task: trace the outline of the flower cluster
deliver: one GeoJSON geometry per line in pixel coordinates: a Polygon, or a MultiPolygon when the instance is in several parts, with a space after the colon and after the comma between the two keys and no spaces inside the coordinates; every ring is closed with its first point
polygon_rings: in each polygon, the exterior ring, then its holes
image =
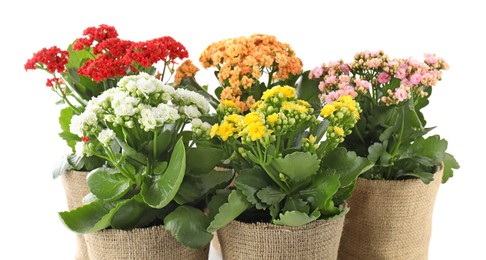
{"type": "Polygon", "coordinates": [[[250,144],[257,141],[263,145],[267,146],[271,143],[281,139],[281,137],[287,135],[301,126],[309,126],[316,123],[316,118],[313,114],[313,108],[305,101],[296,99],[295,89],[289,86],[276,86],[263,93],[262,99],[253,105],[249,113],[244,116],[237,114],[233,114],[225,115],[220,125],[218,124],[213,125],[211,136],[219,136],[224,142],[231,138],[241,138],[242,144],[250,144]]]}
{"type": "Polygon", "coordinates": [[[242,37],[222,40],[209,45],[203,52],[200,57],[200,61],[204,68],[217,67],[217,75],[220,83],[224,88],[220,96],[220,100],[232,100],[243,112],[248,110],[259,97],[260,93],[251,86],[259,86],[263,73],[268,73],[268,87],[276,80],[283,80],[288,79],[290,75],[299,75],[302,70],[302,63],[288,44],[279,42],[274,36],[258,34],[247,37],[242,37]]]}
{"type": "Polygon", "coordinates": [[[327,140],[333,144],[332,145],[336,146],[344,141],[344,136],[351,134],[353,128],[359,119],[361,110],[358,103],[350,96],[340,96],[338,100],[329,103],[324,106],[319,114],[325,119],[329,120],[330,124],[327,128],[327,134],[326,132],[327,140]]]}
{"type": "Polygon", "coordinates": [[[191,60],[185,60],[176,70],[176,72],[174,78],[174,85],[176,86],[180,84],[182,80],[182,79],[187,78],[194,77],[199,70],[192,62],[191,60]]]}
{"type": "MultiPolygon", "coordinates": [[[[209,104],[202,96],[194,92],[183,89],[179,89],[175,90],[172,86],[165,85],[153,76],[144,73],[137,75],[127,76],[118,81],[118,87],[110,89],[104,92],[99,96],[90,100],[85,110],[82,114],[73,116],[71,123],[71,132],[76,134],[89,140],[97,139],[104,145],[108,146],[111,145],[110,139],[106,138],[107,134],[100,126],[111,126],[115,128],[120,127],[136,133],[140,129],[146,132],[152,132],[157,131],[165,126],[179,122],[180,126],[184,123],[188,123],[197,119],[201,116],[209,112],[209,104]]],[[[195,121],[197,125],[195,127],[201,129],[200,135],[209,130],[209,126],[201,121],[195,121]]],[[[91,156],[87,149],[81,149],[91,156]]]]}
{"type": "Polygon", "coordinates": [[[322,93],[321,100],[329,103],[338,99],[343,95],[349,95],[355,98],[359,93],[366,94],[370,91],[372,91],[371,95],[374,99],[387,105],[397,104],[408,100],[413,95],[428,96],[426,88],[433,86],[441,79],[441,70],[448,69],[448,64],[441,58],[439,58],[432,54],[425,55],[425,62],[420,62],[411,58],[403,59],[391,59],[382,51],[365,51],[356,54],[352,63],[346,64],[342,61],[334,62],[314,68],[308,78],[320,80],[319,89],[322,93]],[[394,86],[389,86],[392,81],[397,82],[394,86]]]}

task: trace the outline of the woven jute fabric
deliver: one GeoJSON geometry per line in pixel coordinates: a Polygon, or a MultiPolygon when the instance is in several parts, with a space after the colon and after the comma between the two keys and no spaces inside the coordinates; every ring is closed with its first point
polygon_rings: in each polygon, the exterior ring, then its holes
{"type": "Polygon", "coordinates": [[[155,226],[146,228],[134,229],[130,231],[126,231],[114,229],[105,230],[85,235],[90,260],[158,260],[162,259],[173,260],[208,260],[209,246],[199,250],[189,249],[178,242],[170,233],[161,226],[155,226]]]}
{"type": "Polygon", "coordinates": [[[428,250],[432,227],[432,215],[436,197],[443,173],[442,169],[435,173],[433,182],[427,185],[419,179],[384,181],[358,179],[356,188],[353,193],[352,198],[347,202],[350,210],[346,217],[344,228],[339,250],[339,260],[379,260],[383,259],[404,260],[421,260],[428,259],[428,250]]]}
{"type": "Polygon", "coordinates": [[[300,227],[293,227],[279,226],[267,223],[245,223],[237,221],[233,221],[217,232],[222,251],[223,260],[245,259],[246,260],[267,260],[271,259],[282,260],[312,260],[333,260],[337,259],[337,254],[343,226],[344,216],[335,220],[329,221],[318,220],[300,227]]]}
{"type": "MultiPolygon", "coordinates": [[[[89,193],[89,188],[86,183],[86,177],[89,172],[77,171],[66,171],[61,177],[68,205],[68,209],[71,210],[83,205],[82,199],[89,193]]],[[[77,249],[75,259],[78,260],[89,260],[88,256],[86,244],[84,240],[84,235],[76,235],[77,249]]]]}

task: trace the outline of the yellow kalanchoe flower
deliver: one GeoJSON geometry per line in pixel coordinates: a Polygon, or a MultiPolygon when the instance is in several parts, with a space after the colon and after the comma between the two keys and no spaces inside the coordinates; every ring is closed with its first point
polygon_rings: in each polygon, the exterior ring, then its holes
{"type": "Polygon", "coordinates": [[[342,128],[338,126],[334,126],[333,129],[336,134],[340,136],[344,136],[344,132],[343,128],[342,128]]]}
{"type": "Polygon", "coordinates": [[[262,96],[261,99],[262,100],[266,100],[273,97],[293,98],[295,97],[295,89],[289,86],[277,86],[265,91],[262,96]]]}
{"type": "Polygon", "coordinates": [[[258,112],[251,112],[244,117],[244,121],[246,125],[249,125],[253,123],[259,122],[264,123],[262,122],[264,119],[264,115],[258,112]]]}
{"type": "Polygon", "coordinates": [[[336,111],[336,107],[332,104],[326,104],[321,111],[320,114],[322,117],[326,118],[328,117],[336,111]]]}
{"type": "Polygon", "coordinates": [[[278,114],[274,113],[272,114],[268,116],[267,115],[266,121],[269,125],[273,125],[277,122],[278,118],[278,114]]]}
{"type": "Polygon", "coordinates": [[[301,114],[305,114],[308,113],[308,109],[307,107],[294,102],[291,102],[286,101],[282,102],[282,110],[293,111],[295,111],[301,114]]]}
{"type": "Polygon", "coordinates": [[[266,128],[262,122],[256,122],[249,124],[247,128],[248,132],[248,136],[250,137],[252,141],[255,141],[263,138],[266,134],[266,128]]]}
{"type": "Polygon", "coordinates": [[[237,108],[237,107],[234,101],[230,100],[223,100],[219,103],[226,107],[230,107],[237,108]]]}
{"type": "Polygon", "coordinates": [[[227,122],[224,122],[218,127],[217,132],[218,136],[220,136],[223,141],[226,141],[235,133],[236,129],[233,125],[227,122]]]}

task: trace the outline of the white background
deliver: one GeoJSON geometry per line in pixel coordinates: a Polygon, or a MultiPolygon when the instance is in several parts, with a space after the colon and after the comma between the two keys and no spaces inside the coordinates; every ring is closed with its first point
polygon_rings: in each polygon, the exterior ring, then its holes
{"type": "MultiPolygon", "coordinates": [[[[438,126],[434,132],[449,140],[449,150],[462,165],[449,182],[440,188],[435,207],[433,231],[430,247],[430,259],[486,259],[484,248],[485,235],[483,193],[486,178],[481,163],[486,145],[484,138],[484,68],[486,43],[484,39],[486,20],[479,1],[381,1],[250,1],[164,1],[135,1],[123,3],[119,1],[18,1],[3,4],[0,19],[1,38],[0,121],[0,235],[1,241],[0,259],[73,259],[75,247],[74,236],[63,226],[56,213],[65,209],[65,199],[60,180],[52,180],[51,172],[57,161],[68,150],[57,134],[59,130],[57,120],[59,107],[55,106],[56,96],[44,86],[46,75],[39,71],[24,72],[24,62],[41,48],[55,45],[64,48],[82,33],[85,28],[105,23],[116,27],[121,38],[136,41],[170,35],[185,45],[196,64],[203,49],[212,42],[231,37],[246,36],[255,33],[274,34],[280,41],[289,43],[304,63],[304,69],[310,69],[322,63],[342,58],[349,62],[357,51],[382,49],[392,57],[414,57],[422,60],[422,53],[437,53],[449,62],[450,70],[444,73],[442,82],[437,85],[425,114],[430,126],[438,126]]],[[[208,71],[197,76],[201,83],[215,86],[217,82],[208,71]]]]}

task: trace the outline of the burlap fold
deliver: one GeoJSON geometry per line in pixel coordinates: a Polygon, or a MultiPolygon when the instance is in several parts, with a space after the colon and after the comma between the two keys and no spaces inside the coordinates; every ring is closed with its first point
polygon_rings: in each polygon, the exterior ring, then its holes
{"type": "MultiPolygon", "coordinates": [[[[88,187],[86,183],[86,177],[89,172],[77,171],[66,171],[61,177],[66,197],[69,211],[83,205],[82,199],[90,192],[88,187]]],[[[75,260],[89,260],[87,250],[86,244],[83,235],[76,235],[77,249],[75,260]]]]}
{"type": "Polygon", "coordinates": [[[222,250],[223,260],[243,259],[248,260],[260,260],[275,259],[290,260],[294,259],[303,260],[313,260],[317,259],[324,260],[335,260],[337,257],[338,248],[343,226],[344,216],[328,221],[318,220],[300,227],[293,227],[279,226],[267,223],[254,223],[250,224],[237,221],[233,221],[217,232],[222,250]]]}
{"type": "Polygon", "coordinates": [[[378,260],[382,259],[405,260],[422,260],[428,258],[428,249],[432,226],[432,216],[435,200],[443,173],[441,168],[434,176],[434,181],[426,186],[420,179],[385,181],[372,181],[359,178],[351,199],[347,202],[350,210],[346,217],[343,233],[339,250],[339,260],[345,260],[357,259],[362,260],[378,260]]]}
{"type": "Polygon", "coordinates": [[[146,228],[134,229],[130,231],[126,231],[114,229],[105,230],[85,235],[85,239],[87,244],[89,256],[91,260],[153,260],[157,259],[186,260],[204,260],[208,259],[209,246],[199,250],[193,250],[186,247],[181,244],[162,226],[155,226],[146,228]]]}

